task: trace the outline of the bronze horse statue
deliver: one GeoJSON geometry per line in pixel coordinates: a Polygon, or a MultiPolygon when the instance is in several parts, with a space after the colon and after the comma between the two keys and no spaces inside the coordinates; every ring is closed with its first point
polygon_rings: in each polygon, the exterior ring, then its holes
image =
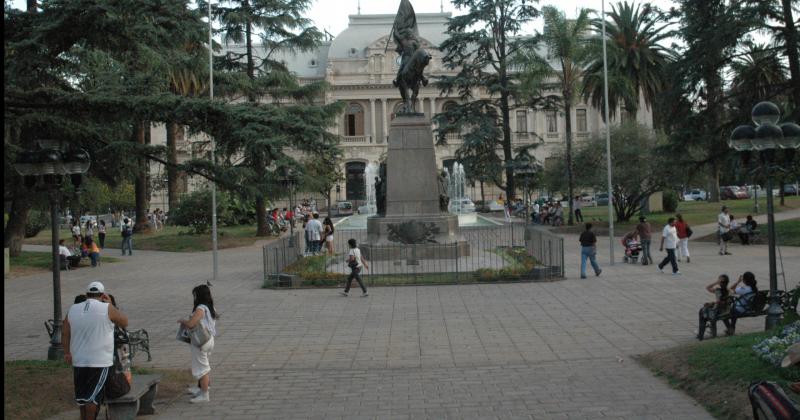
{"type": "Polygon", "coordinates": [[[420,85],[427,86],[429,80],[423,76],[424,68],[428,65],[431,60],[431,55],[425,49],[420,48],[415,50],[409,59],[402,65],[397,77],[393,82],[394,86],[399,88],[404,106],[400,113],[414,113],[420,85]]]}

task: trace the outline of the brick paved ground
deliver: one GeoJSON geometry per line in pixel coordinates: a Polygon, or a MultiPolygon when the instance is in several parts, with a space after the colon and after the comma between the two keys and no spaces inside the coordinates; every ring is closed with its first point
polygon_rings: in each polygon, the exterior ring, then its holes
{"type": "MultiPolygon", "coordinates": [[[[526,418],[710,418],[703,409],[634,362],[630,356],[693,341],[697,308],[709,298],[702,288],[723,271],[733,275],[749,270],[754,271],[761,287],[767,288],[766,246],[732,247],[733,256],[717,256],[715,244],[691,243],[692,263],[681,265],[682,277],[656,273],[655,268],[623,264],[607,267],[606,241],[599,241],[602,277],[578,280],[577,236],[566,236],[568,279],[556,283],[374,288],[368,298],[341,297],[332,289],[274,291],[261,289],[260,254],[258,247],[221,251],[221,278],[212,290],[222,315],[218,325],[221,333],[212,360],[212,403],[202,407],[190,405],[185,398],[160,408],[159,418],[526,418]]],[[[155,367],[189,368],[189,348],[174,339],[177,318],[186,316],[191,308],[191,288],[209,278],[211,263],[210,253],[184,254],[141,251],[119,263],[63,273],[64,306],[92,280],[102,280],[130,316],[132,329],[145,328],[150,332],[155,367]]],[[[50,277],[41,275],[5,280],[4,360],[46,358],[47,340],[42,323],[52,311],[50,277]]],[[[789,284],[797,284],[800,270],[800,248],[782,248],[783,262],[789,284]]],[[[757,331],[763,327],[763,319],[742,319],[739,332],[757,331]]]]}

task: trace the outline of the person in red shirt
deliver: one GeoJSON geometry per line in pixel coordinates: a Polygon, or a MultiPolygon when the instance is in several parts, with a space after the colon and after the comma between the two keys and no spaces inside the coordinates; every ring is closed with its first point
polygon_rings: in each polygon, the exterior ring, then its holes
{"type": "Polygon", "coordinates": [[[690,262],[690,255],[688,247],[689,234],[688,233],[689,228],[688,224],[684,221],[682,216],[679,212],[676,216],[675,228],[676,228],[679,241],[677,249],[677,258],[680,263],[682,257],[685,256],[687,264],[690,262]]]}

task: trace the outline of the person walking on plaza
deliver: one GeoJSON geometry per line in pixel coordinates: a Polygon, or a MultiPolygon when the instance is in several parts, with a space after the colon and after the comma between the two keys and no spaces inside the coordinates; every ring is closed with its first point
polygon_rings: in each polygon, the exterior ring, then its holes
{"type": "Polygon", "coordinates": [[[210,356],[215,344],[214,338],[217,334],[216,327],[216,321],[218,315],[215,309],[210,289],[207,285],[199,285],[192,290],[193,300],[193,310],[191,318],[176,321],[187,329],[190,330],[199,324],[209,332],[210,336],[209,340],[200,347],[190,344],[192,357],[191,366],[192,375],[198,382],[198,386],[187,389],[194,397],[189,402],[194,403],[210,402],[209,392],[210,378],[210,356]]]}
{"type": "Polygon", "coordinates": [[[88,219],[86,223],[84,239],[88,237],[93,237],[94,235],[94,227],[92,219],[88,219]]]}
{"type": "Polygon", "coordinates": [[[73,241],[73,246],[77,248],[78,246],[79,248],[82,242],[81,227],[78,220],[73,220],[73,224],[71,230],[73,241]]]}
{"type": "Polygon", "coordinates": [[[682,261],[682,257],[685,257],[687,263],[690,263],[690,255],[688,247],[689,235],[690,237],[689,230],[690,232],[689,226],[683,219],[682,214],[676,214],[676,219],[675,226],[679,240],[678,244],[677,253],[677,261],[680,262],[682,261]]]}
{"type": "Polygon", "coordinates": [[[122,240],[121,251],[124,257],[125,253],[126,248],[129,252],[129,256],[132,256],[133,230],[132,224],[129,218],[125,218],[121,226],[121,234],[122,240]]]}
{"type": "Polygon", "coordinates": [[[653,263],[653,261],[650,248],[651,244],[651,233],[652,229],[650,225],[645,216],[640,216],[639,221],[641,222],[636,226],[636,230],[639,236],[642,249],[642,265],[647,265],[653,263]]]}
{"type": "Polygon", "coordinates": [[[360,250],[357,246],[357,241],[352,238],[347,241],[350,248],[346,261],[351,271],[346,283],[345,290],[341,294],[346,297],[349,296],[349,292],[353,279],[357,281],[363,292],[361,297],[367,297],[368,295],[367,290],[360,276],[361,269],[369,269],[367,262],[362,255],[360,250]]]}
{"type": "Polygon", "coordinates": [[[574,214],[577,222],[583,223],[583,219],[581,209],[582,207],[581,200],[580,196],[575,196],[573,200],[573,204],[574,214]]]}
{"type": "Polygon", "coordinates": [[[596,260],[596,247],[597,239],[595,234],[591,231],[592,227],[592,223],[585,223],[585,231],[579,236],[579,241],[581,245],[581,279],[586,279],[586,260],[589,259],[596,276],[600,275],[602,271],[599,266],[596,260]]]}
{"type": "Polygon", "coordinates": [[[65,361],[73,366],[73,373],[76,403],[80,406],[81,420],[95,420],[104,398],[104,388],[113,363],[114,341],[114,325],[124,329],[128,326],[128,320],[125,314],[113,307],[102,283],[93,281],[87,288],[86,301],[71,305],[63,322],[62,338],[65,354],[65,361]]]}
{"type": "Polygon", "coordinates": [[[727,206],[722,206],[721,212],[718,216],[718,225],[719,229],[718,232],[720,249],[719,250],[719,255],[731,255],[727,249],[727,242],[731,239],[732,235],[730,231],[730,219],[729,210],[727,206]]]}
{"type": "Polygon", "coordinates": [[[99,245],[101,249],[105,248],[106,226],[106,225],[105,221],[101,219],[98,226],[98,239],[99,245]]]}
{"type": "Polygon", "coordinates": [[[667,223],[663,229],[659,251],[662,251],[666,248],[667,255],[662,262],[658,264],[658,270],[663,272],[663,268],[668,264],[671,264],[673,275],[679,275],[681,274],[678,269],[675,252],[679,240],[677,235],[677,231],[675,227],[675,218],[669,218],[667,223]]]}
{"type": "Polygon", "coordinates": [[[539,219],[540,213],[540,205],[538,202],[534,202],[533,206],[532,219],[533,223],[535,224],[539,224],[540,222],[540,217],[539,219]]]}

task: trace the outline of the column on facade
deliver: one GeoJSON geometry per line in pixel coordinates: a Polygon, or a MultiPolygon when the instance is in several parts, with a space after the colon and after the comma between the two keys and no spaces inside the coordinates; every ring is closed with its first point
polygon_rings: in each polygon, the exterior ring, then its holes
{"type": "Polygon", "coordinates": [[[433,123],[433,119],[435,115],[436,111],[436,100],[435,96],[431,96],[433,97],[430,97],[430,103],[431,109],[430,116],[432,127],[435,128],[435,123],[433,123]]]}
{"type": "Polygon", "coordinates": [[[527,107],[526,112],[526,119],[527,131],[530,132],[535,132],[535,125],[533,115],[533,110],[527,107]]]}
{"type": "Polygon", "coordinates": [[[424,99],[420,96],[416,99],[418,99],[418,107],[417,112],[425,114],[424,113],[424,99]]]}
{"type": "Polygon", "coordinates": [[[388,137],[388,131],[389,129],[387,121],[388,109],[388,103],[387,98],[381,98],[382,106],[382,127],[383,135],[379,142],[380,143],[384,143],[388,137]]]}
{"type": "Polygon", "coordinates": [[[511,134],[512,138],[512,142],[515,141],[518,136],[517,132],[516,113],[516,108],[512,107],[510,107],[509,114],[509,121],[511,134]]]}
{"type": "Polygon", "coordinates": [[[377,142],[376,130],[375,109],[375,100],[374,98],[370,98],[370,102],[371,124],[371,132],[372,142],[378,143],[377,142]]]}

